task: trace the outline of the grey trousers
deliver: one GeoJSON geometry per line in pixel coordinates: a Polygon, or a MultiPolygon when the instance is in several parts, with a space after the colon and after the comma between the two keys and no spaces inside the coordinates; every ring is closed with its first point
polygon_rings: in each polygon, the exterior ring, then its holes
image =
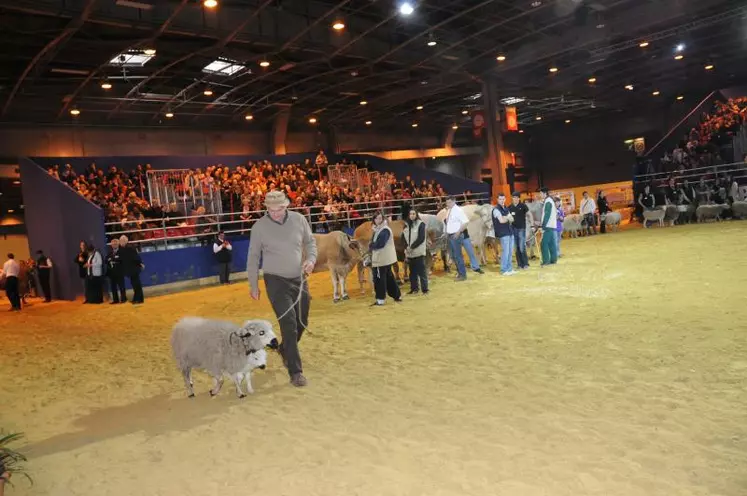
{"type": "Polygon", "coordinates": [[[264,278],[267,294],[275,313],[278,317],[285,313],[279,322],[281,331],[282,341],[280,345],[280,351],[287,365],[290,376],[303,372],[298,343],[308,322],[308,318],[310,306],[310,297],[307,284],[301,277],[295,278],[287,278],[265,273],[264,278]],[[304,290],[299,304],[294,305],[298,297],[301,284],[305,285],[304,290]]]}

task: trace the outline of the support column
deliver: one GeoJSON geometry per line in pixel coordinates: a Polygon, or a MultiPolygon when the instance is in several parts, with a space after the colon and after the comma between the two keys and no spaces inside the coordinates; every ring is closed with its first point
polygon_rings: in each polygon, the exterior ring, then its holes
{"type": "Polygon", "coordinates": [[[335,154],[341,154],[341,149],[339,143],[337,127],[332,125],[328,127],[327,134],[327,146],[328,150],[335,154]]]}
{"type": "Polygon", "coordinates": [[[283,105],[273,123],[271,139],[271,146],[273,154],[278,155],[286,155],[286,141],[289,118],[291,109],[290,105],[283,105]]]}
{"type": "Polygon", "coordinates": [[[502,154],[503,146],[503,137],[502,124],[498,119],[500,109],[500,105],[497,94],[497,83],[490,77],[486,77],[483,81],[482,89],[485,120],[485,127],[487,147],[487,151],[483,168],[489,168],[491,172],[492,182],[492,194],[494,198],[501,192],[508,196],[511,194],[508,183],[506,173],[506,165],[503,160],[502,154]]]}
{"type": "Polygon", "coordinates": [[[441,148],[451,148],[453,143],[456,131],[453,127],[453,125],[449,125],[446,129],[443,134],[443,139],[441,143],[441,148]]]}

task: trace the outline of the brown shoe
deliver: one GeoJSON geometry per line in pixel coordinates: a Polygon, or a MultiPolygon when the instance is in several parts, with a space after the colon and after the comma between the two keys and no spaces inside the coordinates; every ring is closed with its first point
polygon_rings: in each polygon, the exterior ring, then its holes
{"type": "Polygon", "coordinates": [[[291,377],[290,381],[291,385],[295,386],[296,387],[303,387],[307,386],[307,380],[302,373],[296,373],[291,377]]]}

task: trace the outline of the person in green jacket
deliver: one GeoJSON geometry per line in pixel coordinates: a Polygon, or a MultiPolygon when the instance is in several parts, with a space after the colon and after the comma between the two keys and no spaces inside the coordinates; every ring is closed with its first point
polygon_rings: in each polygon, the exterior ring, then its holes
{"type": "Polygon", "coordinates": [[[557,230],[557,211],[553,200],[547,188],[541,188],[540,192],[543,203],[542,214],[541,227],[543,234],[541,243],[542,259],[542,266],[545,266],[557,263],[557,244],[556,240],[557,230]]]}

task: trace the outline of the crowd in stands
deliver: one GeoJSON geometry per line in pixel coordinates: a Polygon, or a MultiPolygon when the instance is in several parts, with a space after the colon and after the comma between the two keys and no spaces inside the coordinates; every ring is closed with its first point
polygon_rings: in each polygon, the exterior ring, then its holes
{"type": "MultiPolygon", "coordinates": [[[[314,161],[307,159],[303,163],[280,165],[268,161],[252,162],[236,167],[231,167],[220,164],[207,166],[203,169],[191,169],[184,178],[184,187],[178,190],[182,195],[192,186],[217,189],[221,194],[222,212],[233,214],[228,218],[222,217],[221,222],[226,221],[222,228],[228,231],[239,230],[246,231],[263,213],[263,198],[268,191],[283,190],[291,201],[291,206],[309,216],[316,231],[321,232],[341,228],[342,222],[354,221],[370,216],[370,210],[393,205],[404,200],[446,196],[444,189],[434,181],[417,183],[409,177],[399,181],[392,173],[382,173],[379,186],[375,191],[332,184],[327,178],[328,159],[321,151],[314,161]]],[[[85,198],[101,207],[105,211],[107,223],[119,223],[108,231],[144,230],[142,237],[151,238],[199,235],[208,232],[214,232],[215,228],[201,225],[216,221],[217,217],[186,219],[182,217],[206,215],[205,207],[195,205],[184,213],[182,204],[156,205],[149,203],[147,172],[151,170],[150,164],[139,165],[129,174],[113,165],[106,171],[91,164],[79,175],[67,164],[62,167],[56,165],[48,168],[48,173],[66,183],[85,198]],[[164,232],[164,222],[168,229],[164,232]]]]}

